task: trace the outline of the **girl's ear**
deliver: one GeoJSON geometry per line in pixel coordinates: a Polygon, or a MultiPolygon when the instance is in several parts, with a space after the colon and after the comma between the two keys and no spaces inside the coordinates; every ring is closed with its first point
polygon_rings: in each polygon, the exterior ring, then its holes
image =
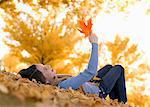
{"type": "Polygon", "coordinates": [[[33,74],[31,78],[36,80],[38,82],[45,84],[46,83],[46,79],[42,73],[43,72],[41,72],[36,69],[35,73],[33,74]]]}

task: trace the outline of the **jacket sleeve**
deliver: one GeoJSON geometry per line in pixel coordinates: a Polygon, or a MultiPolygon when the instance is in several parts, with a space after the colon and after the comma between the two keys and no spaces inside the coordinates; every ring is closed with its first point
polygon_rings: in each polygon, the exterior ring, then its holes
{"type": "Polygon", "coordinates": [[[92,49],[90,58],[87,69],[84,70],[84,72],[82,72],[78,75],[74,77],[71,77],[65,80],[60,82],[58,85],[60,88],[64,88],[66,89],[70,87],[73,89],[77,89],[83,84],[88,81],[94,76],[95,76],[97,70],[98,60],[98,44],[94,43],[92,43],[92,49]]]}

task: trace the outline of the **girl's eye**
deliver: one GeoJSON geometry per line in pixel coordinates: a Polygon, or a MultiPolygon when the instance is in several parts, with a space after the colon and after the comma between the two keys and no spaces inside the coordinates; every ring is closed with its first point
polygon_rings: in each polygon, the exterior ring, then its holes
{"type": "Polygon", "coordinates": [[[57,78],[55,77],[54,75],[53,79],[57,78]]]}
{"type": "Polygon", "coordinates": [[[53,68],[51,71],[53,72],[53,68]]]}

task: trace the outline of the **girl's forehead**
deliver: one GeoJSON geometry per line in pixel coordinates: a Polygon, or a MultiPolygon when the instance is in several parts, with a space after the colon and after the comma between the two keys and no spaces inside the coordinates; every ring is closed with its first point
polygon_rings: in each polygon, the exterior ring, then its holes
{"type": "Polygon", "coordinates": [[[35,64],[36,66],[43,67],[45,65],[41,64],[35,64]]]}
{"type": "Polygon", "coordinates": [[[41,71],[45,69],[46,68],[48,70],[52,70],[52,67],[49,65],[37,64],[36,63],[36,68],[41,71]]]}
{"type": "Polygon", "coordinates": [[[45,65],[41,64],[36,64],[34,65],[44,67],[48,67],[53,68],[49,65],[45,65]]]}
{"type": "Polygon", "coordinates": [[[49,65],[44,65],[44,67],[53,68],[49,65]]]}
{"type": "Polygon", "coordinates": [[[41,64],[35,64],[37,69],[40,71],[43,70],[44,66],[41,64]]]}

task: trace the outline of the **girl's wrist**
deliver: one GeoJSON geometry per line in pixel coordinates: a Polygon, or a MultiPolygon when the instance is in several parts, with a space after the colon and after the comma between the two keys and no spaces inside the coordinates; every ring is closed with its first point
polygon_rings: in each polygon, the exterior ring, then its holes
{"type": "Polygon", "coordinates": [[[91,42],[91,44],[98,44],[98,42],[91,42]]]}

